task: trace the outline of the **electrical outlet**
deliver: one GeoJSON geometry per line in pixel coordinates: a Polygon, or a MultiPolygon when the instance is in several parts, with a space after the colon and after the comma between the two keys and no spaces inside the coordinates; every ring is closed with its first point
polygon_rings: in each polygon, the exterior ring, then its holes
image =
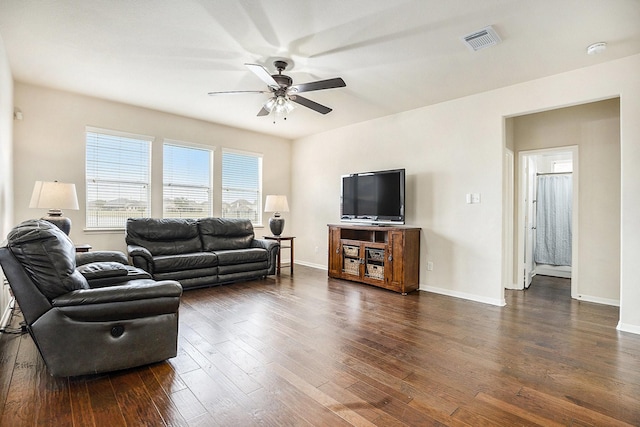
{"type": "Polygon", "coordinates": [[[427,263],[427,270],[429,271],[433,271],[433,262],[429,261],[427,263]]]}

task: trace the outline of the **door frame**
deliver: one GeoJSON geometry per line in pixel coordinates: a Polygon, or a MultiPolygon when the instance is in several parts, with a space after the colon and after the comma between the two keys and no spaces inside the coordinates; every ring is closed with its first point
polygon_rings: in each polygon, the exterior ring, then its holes
{"type": "Polygon", "coordinates": [[[571,297],[577,300],[579,293],[579,220],[579,150],[577,145],[558,147],[545,149],[529,150],[525,150],[518,152],[518,164],[519,166],[517,179],[518,181],[518,199],[516,202],[517,220],[516,229],[518,234],[517,257],[518,262],[517,269],[516,289],[524,289],[525,279],[525,213],[527,208],[525,191],[527,187],[526,181],[529,177],[523,173],[524,167],[529,158],[545,154],[571,153],[573,165],[572,179],[573,183],[572,188],[572,252],[571,297]]]}
{"type": "Polygon", "coordinates": [[[515,175],[514,177],[515,159],[514,152],[508,148],[504,148],[503,167],[503,223],[502,244],[503,250],[502,275],[503,289],[514,289],[514,210],[515,208],[514,195],[515,175]]]}

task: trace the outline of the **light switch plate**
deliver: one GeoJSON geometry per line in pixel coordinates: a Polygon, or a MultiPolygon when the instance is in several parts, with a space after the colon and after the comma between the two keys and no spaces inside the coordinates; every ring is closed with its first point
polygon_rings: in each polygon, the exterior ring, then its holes
{"type": "Polygon", "coordinates": [[[467,193],[466,196],[466,203],[469,204],[473,204],[480,203],[481,201],[480,193],[467,193]]]}

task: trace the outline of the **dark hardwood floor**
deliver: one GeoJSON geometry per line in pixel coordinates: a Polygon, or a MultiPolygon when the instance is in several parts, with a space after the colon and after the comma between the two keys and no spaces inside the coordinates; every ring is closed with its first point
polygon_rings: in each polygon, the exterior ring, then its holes
{"type": "Polygon", "coordinates": [[[299,266],[293,279],[285,273],[279,278],[185,292],[180,310],[179,356],[166,362],[116,373],[67,379],[50,377],[29,335],[3,335],[0,339],[0,426],[46,425],[57,426],[265,426],[430,425],[475,426],[489,425],[592,426],[640,425],[640,336],[616,331],[618,308],[571,300],[568,280],[539,277],[528,291],[507,291],[507,307],[497,307],[419,291],[405,296],[361,284],[327,279],[327,272],[299,266]]]}

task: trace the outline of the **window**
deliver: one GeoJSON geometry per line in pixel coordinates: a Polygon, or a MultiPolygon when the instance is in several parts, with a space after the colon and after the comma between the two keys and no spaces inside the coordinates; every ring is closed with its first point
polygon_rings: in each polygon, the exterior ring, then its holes
{"type": "Polygon", "coordinates": [[[151,137],[126,134],[110,131],[87,128],[86,133],[86,225],[87,229],[124,228],[128,217],[150,217],[150,163],[151,137]]]}
{"type": "Polygon", "coordinates": [[[255,224],[262,224],[261,192],[262,160],[261,155],[224,150],[222,156],[222,218],[240,218],[249,219],[255,224]]]}
{"type": "Polygon", "coordinates": [[[572,159],[567,159],[569,160],[562,160],[554,161],[553,164],[553,172],[556,173],[563,173],[572,172],[572,159]]]}
{"type": "Polygon", "coordinates": [[[211,186],[212,150],[182,146],[167,142],[163,146],[163,217],[168,218],[199,218],[212,216],[212,191],[211,186]]]}

